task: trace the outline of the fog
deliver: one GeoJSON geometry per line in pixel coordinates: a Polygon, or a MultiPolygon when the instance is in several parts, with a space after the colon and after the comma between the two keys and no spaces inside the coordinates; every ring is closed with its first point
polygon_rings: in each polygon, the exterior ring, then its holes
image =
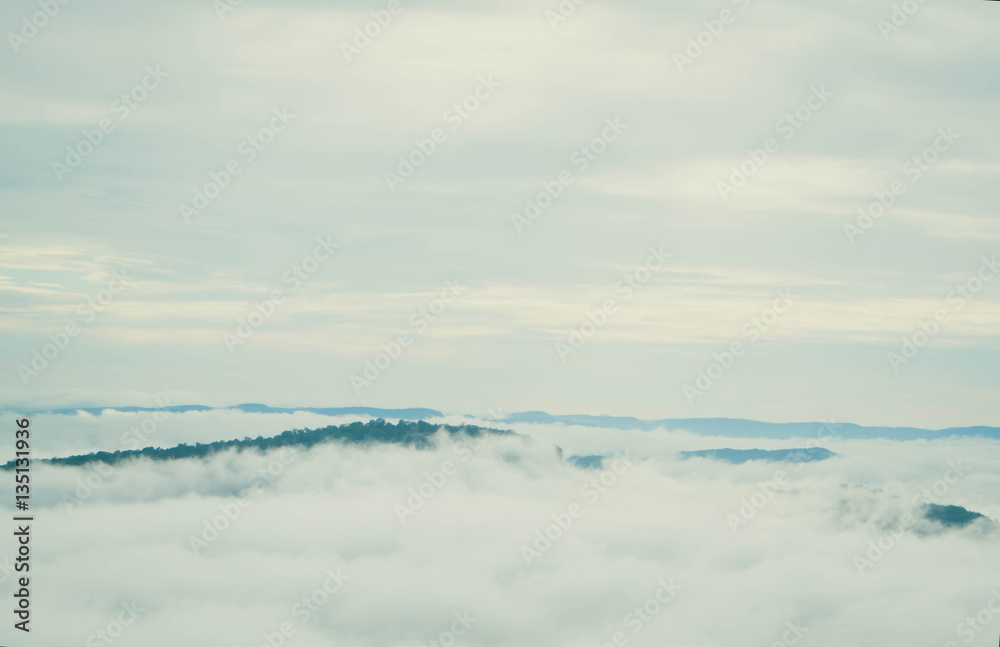
{"type": "MultiPolygon", "coordinates": [[[[707,438],[683,432],[635,432],[559,426],[514,425],[517,436],[477,440],[438,433],[434,449],[324,445],[308,451],[228,452],[200,461],[136,462],[75,468],[35,464],[33,475],[32,639],[36,645],[173,645],[181,642],[218,645],[521,645],[672,644],[717,645],[992,645],[998,630],[996,531],[987,521],[949,529],[920,517],[922,503],[956,504],[1000,520],[1000,445],[983,439],[924,441],[842,441],[827,435],[788,441],[707,438]],[[738,465],[698,458],[680,461],[677,451],[718,447],[779,447],[824,446],[838,455],[825,461],[800,464],[754,462],[738,465]],[[564,458],[582,454],[608,455],[601,470],[577,468],[564,458]]],[[[156,428],[158,444],[262,434],[312,422],[308,416],[216,412],[173,416],[156,428]]],[[[31,426],[53,455],[86,446],[109,448],[138,415],[38,417],[31,426]]],[[[4,577],[3,595],[13,594],[14,578],[4,577]]],[[[5,553],[14,556],[13,538],[7,538],[5,553]]]]}

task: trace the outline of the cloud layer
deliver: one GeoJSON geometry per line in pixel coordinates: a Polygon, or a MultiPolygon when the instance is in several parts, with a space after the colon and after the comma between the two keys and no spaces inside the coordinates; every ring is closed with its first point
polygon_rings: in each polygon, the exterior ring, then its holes
{"type": "Polygon", "coordinates": [[[681,461],[676,452],[691,449],[807,446],[816,439],[785,440],[702,438],[685,432],[648,432],[533,425],[514,427],[522,436],[494,438],[483,444],[441,437],[435,450],[325,446],[305,453],[225,454],[207,460],[125,464],[110,469],[37,467],[33,635],[40,645],[85,644],[99,631],[116,631],[125,604],[141,609],[114,644],[168,645],[179,641],[256,646],[286,629],[286,644],[419,645],[438,640],[463,645],[529,644],[604,644],[621,631],[628,644],[771,645],[805,632],[801,644],[992,644],[1000,616],[966,642],[969,624],[993,596],[996,532],[983,524],[952,531],[911,517],[923,502],[957,504],[1000,520],[1000,453],[995,442],[978,439],[905,442],[821,439],[836,458],[799,465],[753,461],[739,466],[698,458],[681,461]],[[562,458],[572,454],[618,454],[625,459],[607,460],[604,471],[579,469],[562,458]]]}

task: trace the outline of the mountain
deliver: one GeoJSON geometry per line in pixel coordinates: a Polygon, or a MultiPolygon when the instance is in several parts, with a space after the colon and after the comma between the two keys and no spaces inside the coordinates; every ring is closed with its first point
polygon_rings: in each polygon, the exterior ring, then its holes
{"type": "Polygon", "coordinates": [[[789,449],[772,450],[752,449],[745,450],[726,448],[692,451],[684,451],[679,453],[683,459],[700,457],[727,462],[734,464],[740,464],[753,460],[760,460],[772,462],[786,462],[795,463],[819,461],[835,457],[836,453],[824,448],[815,447],[813,448],[789,449]]]}
{"type": "Polygon", "coordinates": [[[946,527],[963,527],[979,519],[989,520],[989,518],[982,514],[977,512],[971,511],[961,506],[953,505],[942,505],[930,503],[924,505],[924,517],[929,520],[937,522],[946,527]]]}
{"type": "Polygon", "coordinates": [[[386,418],[414,420],[444,417],[440,411],[424,408],[385,409],[369,407],[274,407],[257,403],[247,403],[228,407],[212,407],[204,405],[177,405],[158,407],[123,406],[111,407],[83,407],[20,411],[25,415],[47,414],[64,415],[73,415],[81,411],[97,417],[107,410],[130,413],[143,412],[153,412],[184,413],[194,411],[235,410],[251,413],[286,413],[305,412],[329,416],[352,415],[363,415],[386,418]]]}
{"type": "Polygon", "coordinates": [[[510,414],[502,420],[507,423],[558,424],[626,430],[638,430],[651,431],[661,429],[668,431],[684,430],[701,435],[749,438],[786,439],[809,437],[835,436],[846,439],[884,438],[895,440],[933,439],[955,436],[977,436],[1000,439],[1000,428],[988,426],[958,427],[935,430],[907,427],[870,427],[849,423],[810,422],[788,423],[773,423],[742,419],[716,418],[674,418],[654,420],[646,420],[630,417],[580,415],[552,415],[540,410],[510,414]]]}
{"type": "MultiPolygon", "coordinates": [[[[775,423],[743,419],[719,418],[671,418],[647,420],[633,417],[594,415],[554,415],[541,411],[511,413],[498,421],[508,424],[556,424],[625,430],[664,431],[685,431],[706,436],[777,439],[835,437],[846,439],[862,439],[881,438],[895,440],[929,440],[950,437],[981,437],[1000,439],[1000,427],[984,426],[954,427],[936,430],[910,427],[863,426],[852,423],[814,422],[775,423]]],[[[0,409],[26,415],[44,414],[73,415],[81,411],[96,416],[107,410],[123,412],[153,412],[162,411],[172,413],[225,410],[242,412],[283,414],[305,412],[329,416],[364,416],[400,420],[424,420],[445,417],[441,411],[425,408],[386,409],[370,407],[274,407],[257,403],[247,403],[228,407],[212,407],[204,405],[179,405],[159,407],[84,407],[23,411],[15,407],[0,407],[0,409]]]]}
{"type": "MultiPolygon", "coordinates": [[[[223,441],[192,445],[183,444],[167,449],[148,447],[144,449],[109,452],[104,451],[88,454],[37,461],[57,465],[75,466],[98,462],[112,465],[129,459],[144,458],[160,461],[187,458],[200,458],[231,449],[239,451],[250,450],[264,451],[282,447],[299,447],[307,449],[320,443],[340,442],[350,444],[363,444],[386,443],[404,445],[421,449],[431,447],[430,438],[441,429],[453,436],[463,434],[474,438],[484,434],[511,435],[511,431],[469,426],[434,425],[423,421],[390,423],[380,418],[366,423],[359,422],[316,429],[303,429],[289,430],[273,437],[223,441]]],[[[14,466],[14,461],[9,461],[0,469],[11,470],[14,466]]]]}

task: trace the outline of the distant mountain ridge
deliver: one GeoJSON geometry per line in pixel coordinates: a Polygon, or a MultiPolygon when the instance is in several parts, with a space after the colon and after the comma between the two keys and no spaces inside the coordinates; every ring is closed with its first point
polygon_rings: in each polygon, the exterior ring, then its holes
{"type": "MultiPolygon", "coordinates": [[[[725,462],[737,465],[752,461],[800,463],[820,461],[835,457],[836,453],[824,448],[815,447],[811,448],[797,448],[770,450],[756,449],[743,449],[721,448],[678,452],[680,459],[703,458],[725,462]]],[[[579,467],[586,469],[598,469],[603,467],[604,463],[611,456],[603,455],[574,455],[568,457],[567,461],[579,467]]]]}
{"type": "MultiPolygon", "coordinates": [[[[909,427],[864,426],[852,423],[820,422],[771,423],[746,419],[718,418],[671,418],[650,420],[624,416],[589,415],[583,414],[555,415],[542,411],[529,411],[509,414],[496,422],[511,424],[558,424],[611,429],[652,431],[660,429],[671,431],[682,430],[701,435],[747,438],[789,439],[795,438],[837,437],[851,439],[931,440],[955,436],[1000,439],[1000,427],[986,426],[952,427],[938,430],[909,427]]],[[[373,407],[277,407],[256,403],[219,407],[195,404],[158,407],[125,406],[57,408],[21,411],[14,407],[0,407],[5,410],[31,415],[42,414],[71,415],[82,412],[97,416],[107,410],[131,413],[146,412],[239,411],[249,413],[287,414],[301,412],[330,416],[360,415],[386,419],[423,420],[446,417],[440,410],[419,407],[388,409],[373,407]]]]}
{"type": "Polygon", "coordinates": [[[256,403],[247,403],[226,407],[215,407],[204,405],[174,405],[159,407],[123,406],[61,408],[23,411],[25,415],[49,414],[58,415],[71,415],[82,412],[98,416],[107,410],[129,413],[144,412],[155,412],[182,413],[196,411],[234,410],[250,413],[276,413],[274,414],[305,412],[328,416],[349,415],[366,415],[385,418],[396,418],[413,420],[444,417],[440,411],[424,408],[385,409],[372,407],[277,407],[256,403]]]}
{"type": "Polygon", "coordinates": [[[509,414],[503,421],[509,423],[560,424],[615,429],[652,431],[660,428],[669,431],[683,430],[702,435],[753,438],[788,439],[793,438],[833,436],[848,439],[883,438],[898,440],[931,439],[944,438],[949,436],[1000,438],[1000,427],[985,426],[957,427],[935,430],[907,427],[868,427],[850,423],[829,422],[775,423],[740,419],[718,418],[680,418],[653,420],[645,420],[632,417],[582,415],[554,415],[539,411],[509,414]]]}
{"type": "Polygon", "coordinates": [[[820,461],[835,457],[836,453],[821,447],[770,450],[756,449],[739,449],[725,448],[690,451],[683,451],[679,453],[681,458],[686,459],[699,457],[722,461],[734,464],[742,464],[749,461],[758,460],[770,462],[783,462],[796,463],[820,461]]]}

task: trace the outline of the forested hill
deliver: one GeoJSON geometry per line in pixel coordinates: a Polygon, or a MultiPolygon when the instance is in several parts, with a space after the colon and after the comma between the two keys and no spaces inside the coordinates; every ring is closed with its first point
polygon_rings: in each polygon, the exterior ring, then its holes
{"type": "MultiPolygon", "coordinates": [[[[337,442],[361,445],[379,443],[398,444],[422,449],[430,446],[432,436],[441,429],[453,436],[461,434],[476,437],[486,434],[508,435],[514,432],[471,426],[457,426],[431,424],[423,421],[414,422],[400,421],[397,425],[378,418],[365,423],[359,422],[316,429],[301,429],[289,430],[273,437],[259,437],[191,445],[183,444],[167,449],[148,447],[144,449],[109,452],[102,452],[36,461],[59,465],[75,466],[98,462],[112,465],[126,460],[143,457],[153,460],[169,460],[187,458],[201,458],[230,449],[243,450],[267,450],[285,447],[309,448],[320,443],[337,442]]],[[[15,463],[11,460],[1,468],[7,470],[13,469],[15,463]]]]}

